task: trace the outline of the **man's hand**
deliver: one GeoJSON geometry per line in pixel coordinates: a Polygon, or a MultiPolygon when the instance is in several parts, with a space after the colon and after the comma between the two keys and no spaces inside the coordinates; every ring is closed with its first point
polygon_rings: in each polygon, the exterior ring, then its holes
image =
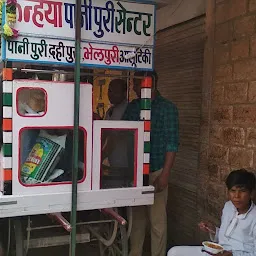
{"type": "Polygon", "coordinates": [[[218,256],[233,256],[232,252],[228,251],[225,251],[221,252],[217,254],[214,255],[218,256]]]}
{"type": "Polygon", "coordinates": [[[215,233],[215,227],[212,223],[205,221],[201,221],[198,225],[201,231],[208,233],[216,234],[215,233]]]}
{"type": "Polygon", "coordinates": [[[170,173],[162,172],[156,179],[153,184],[153,185],[155,188],[155,192],[157,193],[161,192],[168,186],[169,174],[170,173]]]}
{"type": "Polygon", "coordinates": [[[209,255],[220,256],[233,256],[232,252],[228,251],[224,251],[217,254],[213,254],[209,252],[208,252],[203,249],[202,252],[204,252],[209,255]]]}
{"type": "Polygon", "coordinates": [[[155,192],[158,193],[162,191],[168,186],[170,171],[173,165],[176,153],[177,152],[166,152],[165,156],[165,160],[163,169],[161,173],[156,179],[153,184],[153,185],[155,188],[155,192]]]}

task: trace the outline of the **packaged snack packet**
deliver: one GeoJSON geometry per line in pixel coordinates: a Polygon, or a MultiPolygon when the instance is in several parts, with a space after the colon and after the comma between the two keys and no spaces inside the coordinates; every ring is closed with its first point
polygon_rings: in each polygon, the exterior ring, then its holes
{"type": "MultiPolygon", "coordinates": [[[[33,89],[25,88],[19,92],[18,111],[19,114],[26,116],[41,116],[44,114],[45,110],[45,93],[40,89],[33,89]]],[[[21,163],[24,164],[31,150],[35,143],[39,133],[39,130],[27,129],[22,131],[21,138],[21,163]]]]}
{"type": "Polygon", "coordinates": [[[21,169],[21,178],[23,183],[28,184],[33,184],[45,182],[52,174],[55,168],[58,163],[63,152],[65,148],[66,134],[61,136],[53,135],[48,134],[46,130],[41,130],[36,142],[21,169]]]}

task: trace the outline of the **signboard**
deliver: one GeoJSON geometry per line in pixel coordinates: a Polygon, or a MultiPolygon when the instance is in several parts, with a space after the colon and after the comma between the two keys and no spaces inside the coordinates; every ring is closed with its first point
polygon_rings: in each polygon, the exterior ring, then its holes
{"type": "MultiPolygon", "coordinates": [[[[96,0],[82,0],[82,15],[81,32],[82,36],[81,51],[81,66],[90,66],[114,68],[140,69],[151,70],[153,66],[153,52],[155,33],[155,6],[151,4],[118,1],[96,0]]],[[[17,19],[15,27],[19,32],[19,37],[15,40],[6,42],[4,49],[5,53],[5,59],[12,61],[18,61],[59,64],[74,64],[75,56],[75,0],[55,1],[57,0],[18,0],[17,7],[17,19]]]]}

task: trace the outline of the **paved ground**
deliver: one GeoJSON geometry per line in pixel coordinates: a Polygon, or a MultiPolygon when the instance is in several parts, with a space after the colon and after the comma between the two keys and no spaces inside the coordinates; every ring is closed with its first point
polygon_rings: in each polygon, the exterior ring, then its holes
{"type": "MultiPolygon", "coordinates": [[[[64,246],[60,247],[55,247],[44,249],[38,249],[30,250],[28,254],[28,256],[69,256],[69,247],[67,246],[64,246]]],[[[87,245],[78,245],[77,248],[77,256],[99,256],[99,251],[97,247],[92,245],[91,246],[87,245]]]]}
{"type": "MultiPolygon", "coordinates": [[[[37,249],[29,251],[29,252],[28,256],[69,256],[69,247],[67,246],[64,246],[60,247],[51,248],[43,249],[37,249]]],[[[86,245],[78,245],[77,250],[77,256],[100,256],[96,245],[92,246],[86,245]]],[[[143,256],[150,256],[150,253],[148,252],[144,252],[143,256]]]]}
{"type": "MultiPolygon", "coordinates": [[[[28,254],[28,256],[69,256],[69,247],[67,246],[64,246],[60,247],[55,247],[44,249],[38,249],[30,250],[28,254]]],[[[93,244],[88,244],[78,245],[77,248],[77,256],[100,256],[99,253],[98,245],[97,243],[95,244],[91,243],[93,244]]],[[[150,252],[149,252],[145,250],[143,256],[150,256],[150,252]]]]}

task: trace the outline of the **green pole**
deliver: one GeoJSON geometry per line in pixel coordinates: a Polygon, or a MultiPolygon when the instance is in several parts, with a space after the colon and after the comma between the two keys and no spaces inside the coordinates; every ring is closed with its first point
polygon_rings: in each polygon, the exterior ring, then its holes
{"type": "Polygon", "coordinates": [[[70,251],[69,256],[76,256],[76,229],[77,197],[77,187],[78,165],[78,151],[79,129],[79,116],[80,94],[80,71],[81,49],[81,0],[76,0],[76,11],[75,18],[76,16],[75,31],[75,72],[74,95],[74,119],[73,142],[73,155],[72,178],[72,199],[71,220],[71,224],[72,228],[71,232],[70,251]]]}

